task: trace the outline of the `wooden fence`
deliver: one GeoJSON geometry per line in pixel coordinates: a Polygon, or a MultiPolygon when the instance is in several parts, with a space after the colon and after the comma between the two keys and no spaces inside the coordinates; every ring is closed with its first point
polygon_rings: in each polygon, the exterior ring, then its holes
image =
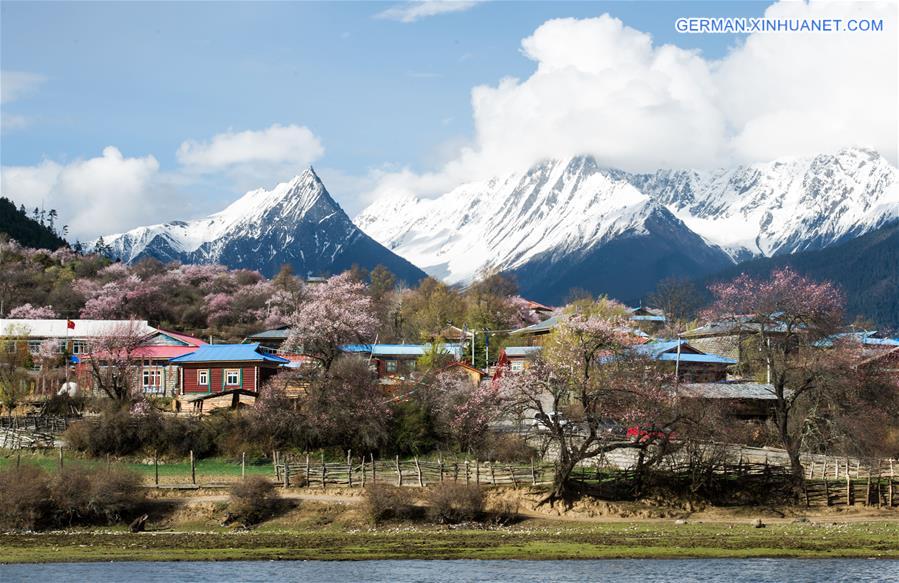
{"type": "MultiPolygon", "coordinates": [[[[376,483],[415,487],[424,487],[448,481],[490,486],[528,487],[551,484],[556,465],[549,463],[514,464],[476,460],[426,461],[417,458],[407,459],[377,460],[373,456],[354,458],[349,452],[345,462],[327,462],[322,455],[284,456],[276,452],[272,455],[275,479],[285,487],[363,487],[376,483]]],[[[807,463],[803,502],[808,506],[862,505],[892,508],[899,505],[899,480],[895,475],[899,465],[892,460],[854,461],[820,457],[807,463]]],[[[786,484],[790,478],[789,467],[766,458],[762,461],[743,460],[742,455],[736,463],[725,461],[714,464],[698,466],[674,459],[667,459],[650,470],[655,473],[682,480],[696,477],[697,472],[704,472],[718,479],[752,482],[756,484],[786,484]]],[[[611,475],[620,481],[635,480],[637,467],[623,469],[599,460],[591,460],[577,467],[576,477],[582,480],[601,480],[611,475]]]]}
{"type": "Polygon", "coordinates": [[[34,415],[26,416],[10,416],[0,417],[0,448],[13,450],[22,449],[41,449],[52,448],[57,445],[57,436],[66,430],[68,422],[65,417],[34,415]]]}
{"type": "Polygon", "coordinates": [[[446,481],[451,481],[482,485],[534,486],[551,483],[554,466],[546,463],[514,464],[473,460],[455,461],[426,461],[415,458],[406,461],[396,457],[392,460],[376,460],[373,456],[357,458],[348,455],[346,462],[326,462],[322,456],[315,457],[307,455],[299,458],[282,457],[275,451],[273,464],[276,480],[286,487],[297,485],[309,487],[345,486],[350,487],[362,487],[376,483],[422,487],[446,481]]]}

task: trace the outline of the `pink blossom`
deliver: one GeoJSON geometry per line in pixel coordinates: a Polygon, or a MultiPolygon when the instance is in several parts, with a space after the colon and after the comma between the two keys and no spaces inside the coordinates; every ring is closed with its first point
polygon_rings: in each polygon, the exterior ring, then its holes
{"type": "Polygon", "coordinates": [[[51,306],[33,306],[29,303],[27,303],[10,310],[8,317],[14,319],[50,319],[57,318],[57,314],[51,306]]]}

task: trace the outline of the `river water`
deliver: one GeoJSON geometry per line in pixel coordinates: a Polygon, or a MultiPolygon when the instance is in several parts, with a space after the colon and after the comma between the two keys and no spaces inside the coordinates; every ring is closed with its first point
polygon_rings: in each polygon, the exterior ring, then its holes
{"type": "Polygon", "coordinates": [[[300,561],[258,562],[250,561],[228,562],[148,562],[17,565],[0,565],[0,581],[7,583],[23,581],[40,582],[140,583],[145,582],[176,583],[227,583],[239,581],[269,583],[286,581],[349,583],[359,581],[376,581],[406,583],[450,582],[454,583],[511,581],[515,583],[545,582],[572,583],[603,581],[618,583],[649,583],[670,581],[748,583],[773,582],[801,582],[820,583],[832,581],[861,582],[899,582],[899,560],[831,559],[684,559],[679,560],[489,561],[461,560],[448,561],[396,560],[344,562],[300,561]]]}

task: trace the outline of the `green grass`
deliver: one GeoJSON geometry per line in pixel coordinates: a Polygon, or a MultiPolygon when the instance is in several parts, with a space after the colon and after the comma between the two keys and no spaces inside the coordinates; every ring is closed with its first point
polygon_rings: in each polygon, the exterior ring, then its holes
{"type": "MultiPolygon", "coordinates": [[[[198,483],[229,481],[239,478],[241,474],[241,464],[230,459],[220,458],[199,459],[196,463],[196,475],[198,483]]],[[[160,463],[159,468],[160,482],[165,483],[179,483],[188,484],[192,480],[189,460],[172,463],[160,463]]],[[[152,483],[155,477],[154,465],[130,461],[115,460],[110,463],[112,467],[128,469],[140,473],[147,483],[152,483]]],[[[21,462],[38,466],[47,471],[53,472],[58,470],[59,464],[57,455],[28,454],[21,457],[21,462]]],[[[64,466],[76,466],[100,468],[106,467],[106,461],[102,460],[76,457],[69,454],[63,459],[64,466]]],[[[252,464],[248,462],[246,466],[246,475],[257,475],[272,476],[273,472],[271,464],[252,464]]],[[[15,455],[0,456],[0,471],[17,463],[15,455]]]]}
{"type": "Polygon", "coordinates": [[[376,529],[331,529],[316,531],[298,528],[280,528],[271,524],[254,532],[242,533],[207,527],[173,532],[130,534],[118,529],[81,530],[64,533],[0,535],[0,562],[151,560],[321,559],[332,560],[385,559],[539,559],[771,557],[858,557],[899,558],[899,522],[876,522],[837,524],[773,524],[758,530],[747,524],[723,523],[675,525],[671,523],[598,523],[572,526],[557,522],[533,521],[514,527],[491,530],[446,528],[417,525],[398,525],[376,529]]]}

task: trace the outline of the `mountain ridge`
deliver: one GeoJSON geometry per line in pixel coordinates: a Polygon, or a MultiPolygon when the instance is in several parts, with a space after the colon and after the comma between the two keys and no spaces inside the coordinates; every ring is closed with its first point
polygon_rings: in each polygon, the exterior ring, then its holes
{"type": "Polygon", "coordinates": [[[278,184],[270,190],[258,189],[248,192],[221,211],[202,218],[140,227],[129,231],[104,237],[104,242],[112,254],[130,264],[146,256],[165,261],[181,261],[187,263],[221,263],[230,267],[258,270],[271,277],[285,264],[290,264],[297,273],[318,275],[343,271],[355,264],[370,269],[381,263],[400,279],[413,284],[425,276],[421,270],[383,247],[355,226],[343,210],[330,195],[315,171],[310,167],[289,181],[278,184]]]}

